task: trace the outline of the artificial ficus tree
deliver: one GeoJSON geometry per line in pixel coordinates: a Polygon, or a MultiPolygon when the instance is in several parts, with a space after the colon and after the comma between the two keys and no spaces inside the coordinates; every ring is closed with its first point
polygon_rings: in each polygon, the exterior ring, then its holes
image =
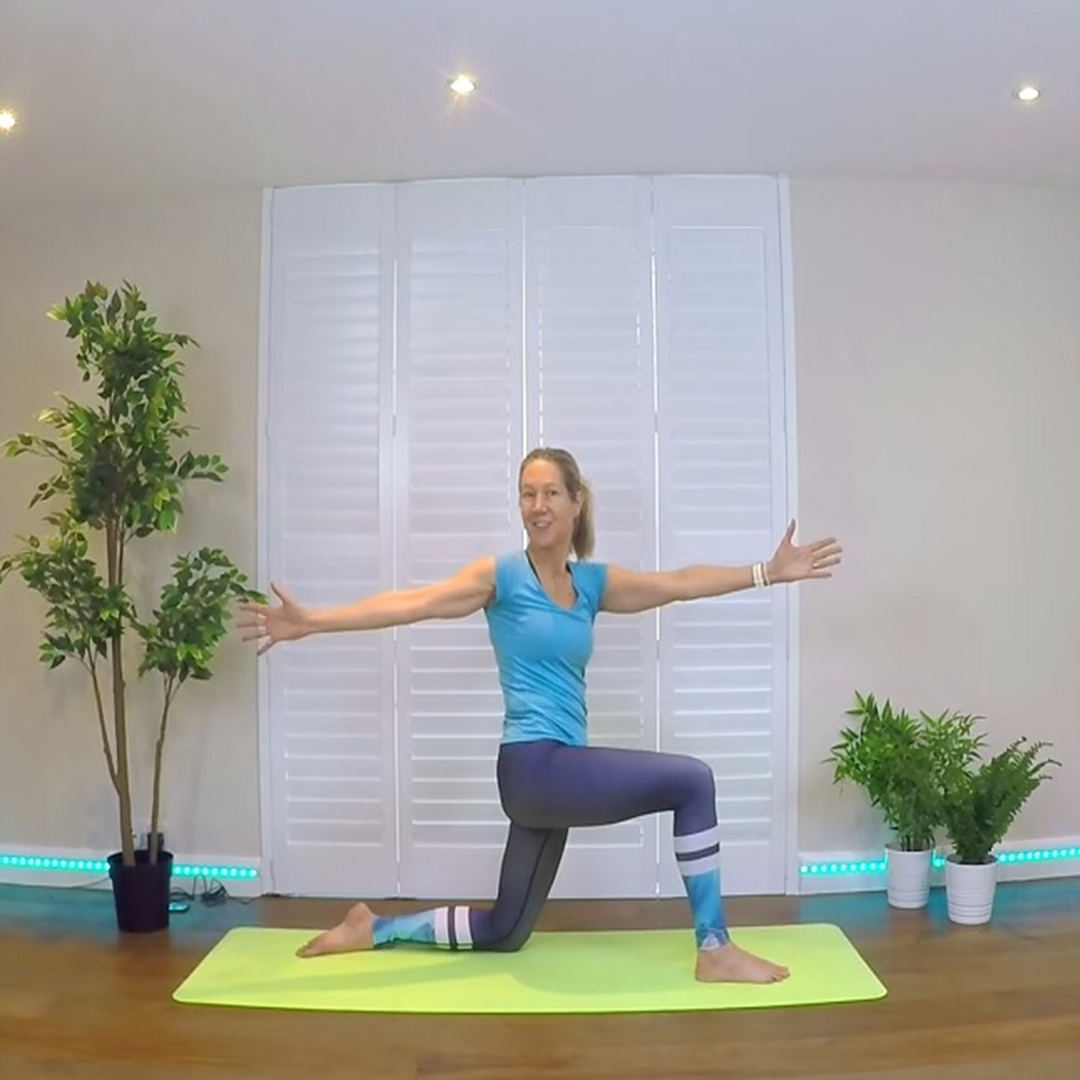
{"type": "Polygon", "coordinates": [[[141,648],[137,677],[155,673],[161,678],[162,702],[154,754],[148,861],[157,862],[162,768],[168,723],[177,692],[190,679],[209,680],[216,651],[226,633],[228,616],[238,599],[261,597],[223,551],[209,546],[176,558],[157,601],[143,617],[129,589],[127,556],[132,543],[176,530],[182,511],[181,491],[189,480],[222,481],[228,469],[218,455],[179,450],[178,444],[190,434],[181,382],[184,370],[179,351],[198,344],[188,335],[160,330],[137,288],[126,281],[118,291],[89,281],[81,293],[53,307],[48,316],[67,325],[67,337],[77,342],[76,362],[83,382],[92,383],[97,397],[85,404],[61,393],[58,406],[43,410],[38,419],[52,434],[21,433],[4,444],[7,457],[33,455],[53,462],[56,472],[40,483],[29,504],[54,503],[45,520],[52,533],[18,537],[19,549],[0,558],[0,584],[15,571],[46,602],[46,616],[39,657],[50,669],[75,660],[89,674],[106,765],[118,802],[122,864],[135,865],[135,838],[130,777],[127,644],[141,648]]]}

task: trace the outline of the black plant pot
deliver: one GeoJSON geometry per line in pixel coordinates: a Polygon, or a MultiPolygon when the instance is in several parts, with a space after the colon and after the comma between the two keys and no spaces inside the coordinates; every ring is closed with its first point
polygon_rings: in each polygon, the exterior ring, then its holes
{"type": "Polygon", "coordinates": [[[123,933],[149,933],[167,929],[169,925],[169,900],[173,863],[172,853],[159,850],[157,863],[150,864],[148,850],[140,849],[135,852],[136,866],[123,866],[122,853],[114,853],[108,857],[110,879],[112,883],[118,928],[123,933]]]}

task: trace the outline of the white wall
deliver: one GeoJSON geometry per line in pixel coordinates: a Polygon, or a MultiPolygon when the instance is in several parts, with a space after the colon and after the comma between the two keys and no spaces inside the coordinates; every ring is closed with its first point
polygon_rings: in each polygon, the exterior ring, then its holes
{"type": "MultiPolygon", "coordinates": [[[[254,192],[169,202],[61,208],[29,214],[0,212],[0,436],[36,428],[35,417],[59,388],[77,397],[85,393],[64,328],[44,316],[50,305],[78,291],[88,277],[116,287],[125,277],[139,285],[163,327],[192,333],[204,347],[187,353],[189,422],[197,427],[191,445],[222,454],[232,470],[224,485],[193,484],[180,533],[160,549],[169,554],[208,543],[223,546],[246,571],[255,572],[256,452],[255,443],[261,196],[254,192]]],[[[43,606],[18,580],[9,580],[0,594],[0,847],[115,850],[117,832],[115,801],[109,786],[84,671],[73,664],[49,675],[37,660],[43,606]]],[[[168,842],[181,855],[255,856],[259,852],[256,669],[234,635],[220,655],[214,682],[186,687],[175,705],[164,797],[168,842]]],[[[43,464],[26,458],[0,461],[0,551],[11,550],[15,532],[39,528],[40,514],[26,509],[43,464]]],[[[142,736],[134,753],[149,761],[149,741],[160,707],[156,684],[139,687],[133,726],[142,736]]],[[[147,827],[149,800],[142,801],[135,826],[147,827]]]]}
{"type": "Polygon", "coordinates": [[[801,630],[802,769],[800,847],[805,851],[863,850],[881,836],[858,793],[834,791],[821,761],[845,718],[855,687],[930,713],[953,708],[984,714],[994,748],[1021,734],[1051,740],[1064,766],[1055,782],[1038,792],[1014,827],[1014,839],[1080,836],[1080,739],[1074,683],[1080,637],[1080,581],[1073,572],[1078,524],[1076,468],[1080,455],[1080,192],[801,180],[792,188],[798,387],[798,458],[805,531],[838,530],[847,546],[845,572],[826,589],[803,588],[801,630]]]}
{"type": "MultiPolygon", "coordinates": [[[[795,280],[800,506],[802,535],[836,530],[846,543],[844,574],[824,587],[804,586],[801,603],[801,847],[805,852],[870,848],[882,835],[858,793],[834,790],[820,761],[841,725],[855,687],[887,695],[912,708],[973,710],[986,714],[995,746],[1020,733],[1052,739],[1065,767],[1016,824],[1017,839],[1080,835],[1080,740],[1071,681],[1080,629],[1080,585],[1071,573],[1076,514],[1072,474],[1080,455],[1080,314],[1080,195],[1063,192],[797,180],[792,186],[795,280]]],[[[0,434],[24,430],[58,386],[78,393],[69,343],[42,312],[89,277],[138,281],[169,326],[192,332],[205,346],[190,358],[189,398],[201,445],[222,452],[234,470],[224,489],[197,488],[179,544],[222,543],[246,567],[255,568],[255,432],[260,196],[253,192],[164,203],[0,214],[0,434]]],[[[37,663],[38,607],[18,582],[0,590],[0,845],[107,849],[115,836],[114,809],[79,673],[47,676],[37,663]]],[[[171,840],[180,851],[236,857],[259,855],[256,670],[234,640],[223,650],[215,682],[191,691],[178,705],[165,800],[171,840]]],[[[0,461],[0,550],[34,519],[26,510],[34,465],[0,461]]]]}

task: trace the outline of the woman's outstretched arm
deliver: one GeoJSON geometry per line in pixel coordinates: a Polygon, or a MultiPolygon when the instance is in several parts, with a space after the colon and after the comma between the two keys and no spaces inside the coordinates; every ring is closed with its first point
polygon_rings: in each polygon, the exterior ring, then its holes
{"type": "Polygon", "coordinates": [[[796,523],[791,522],[772,559],[758,564],[762,578],[755,580],[755,566],[694,565],[671,571],[637,572],[614,566],[608,567],[601,609],[608,612],[630,614],[661,607],[671,603],[719,596],[751,588],[758,584],[771,585],[831,577],[833,568],[839,564],[842,549],[833,537],[801,546],[792,544],[796,523]]]}
{"type": "Polygon", "coordinates": [[[276,606],[245,602],[239,606],[244,617],[239,623],[244,640],[258,642],[260,655],[279,642],[300,639],[314,634],[382,629],[426,620],[462,618],[482,609],[494,594],[494,558],[488,556],[473,561],[442,581],[413,588],[383,591],[343,605],[313,609],[304,608],[275,583],[271,587],[281,603],[276,606]]]}

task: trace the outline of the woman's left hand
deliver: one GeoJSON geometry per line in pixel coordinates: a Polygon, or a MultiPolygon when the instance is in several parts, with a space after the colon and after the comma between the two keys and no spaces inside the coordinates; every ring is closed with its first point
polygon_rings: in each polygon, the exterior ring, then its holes
{"type": "Polygon", "coordinates": [[[840,564],[842,549],[834,537],[799,546],[792,543],[797,523],[792,519],[773,557],[767,565],[767,571],[771,584],[790,583],[811,579],[832,578],[832,568],[840,564]]]}

